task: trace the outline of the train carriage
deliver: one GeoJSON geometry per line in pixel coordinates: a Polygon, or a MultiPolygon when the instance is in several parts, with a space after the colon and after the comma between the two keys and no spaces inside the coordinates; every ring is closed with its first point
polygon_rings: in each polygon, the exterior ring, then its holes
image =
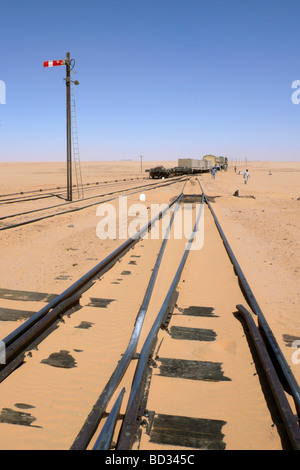
{"type": "Polygon", "coordinates": [[[177,167],[165,169],[162,165],[148,170],[150,178],[167,178],[172,176],[176,176],[194,174],[209,172],[216,165],[218,169],[227,169],[228,161],[227,157],[210,155],[205,155],[202,159],[190,158],[179,158],[177,167]]]}

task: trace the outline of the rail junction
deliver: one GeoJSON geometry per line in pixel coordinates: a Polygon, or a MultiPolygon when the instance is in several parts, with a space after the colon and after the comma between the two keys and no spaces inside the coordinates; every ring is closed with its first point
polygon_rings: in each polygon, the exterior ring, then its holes
{"type": "MultiPolygon", "coordinates": [[[[92,450],[210,449],[261,449],[259,426],[268,436],[268,445],[284,449],[300,450],[300,399],[299,386],[238,263],[199,179],[177,179],[183,187],[178,195],[153,219],[72,285],[2,339],[6,349],[6,364],[0,365],[0,387],[2,391],[0,422],[0,436],[14,448],[30,446],[57,448],[64,442],[63,447],[72,450],[92,450]],[[182,209],[188,206],[194,223],[187,239],[172,236],[175,226],[183,225],[182,209]],[[35,397],[43,394],[51,386],[57,395],[40,411],[35,397]],[[168,222],[165,226],[165,237],[151,238],[151,233],[168,215],[168,222]],[[200,250],[193,248],[202,229],[205,242],[200,250]],[[257,413],[259,421],[253,427],[253,416],[257,413]],[[12,402],[19,404],[19,411],[13,410],[12,402]],[[204,235],[208,228],[213,235],[208,238],[204,235]],[[76,409],[67,405],[76,403],[76,409]]],[[[153,183],[129,190],[154,190],[159,186],[153,183]]],[[[12,224],[0,229],[14,228],[12,224]]],[[[159,185],[172,184],[169,180],[159,185]]],[[[27,223],[19,220],[19,226],[27,223]]]]}

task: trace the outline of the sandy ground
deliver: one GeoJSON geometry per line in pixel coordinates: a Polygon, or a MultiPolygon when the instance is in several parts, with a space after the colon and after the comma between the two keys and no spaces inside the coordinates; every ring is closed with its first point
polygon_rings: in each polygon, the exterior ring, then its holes
{"type": "Polygon", "coordinates": [[[246,186],[242,175],[238,174],[239,170],[244,172],[245,166],[239,166],[236,174],[232,168],[226,173],[219,173],[214,181],[208,180],[204,185],[208,195],[220,195],[213,207],[231,246],[267,320],[273,331],[296,377],[300,380],[300,369],[299,364],[294,364],[291,355],[296,350],[287,347],[284,334],[300,338],[300,324],[299,320],[300,302],[300,209],[299,205],[300,189],[300,163],[254,162],[247,165],[251,176],[246,186]],[[237,189],[240,196],[253,196],[256,198],[231,197],[237,189]]]}
{"type": "MultiPolygon", "coordinates": [[[[237,165],[237,174],[231,164],[227,172],[219,172],[213,181],[208,173],[199,177],[207,195],[215,197],[213,208],[248,281],[298,381],[300,381],[300,366],[293,358],[294,349],[286,341],[287,335],[300,339],[300,324],[298,319],[300,303],[299,283],[300,279],[300,218],[299,214],[300,196],[300,164],[285,162],[249,162],[250,178],[246,186],[239,172],[245,170],[245,165],[237,165]],[[240,197],[232,196],[237,189],[240,197]]],[[[97,205],[88,209],[1,232],[0,259],[0,288],[54,294],[59,294],[84,274],[120,244],[120,240],[101,240],[97,237],[96,228],[99,218],[96,214],[97,205]]],[[[0,189],[0,195],[16,192],[61,187],[66,185],[66,172],[64,163],[4,163],[0,165],[2,178],[0,189]]],[[[144,177],[148,174],[141,171],[140,162],[82,163],[83,181],[91,183],[133,177],[144,177]]],[[[146,204],[168,202],[183,185],[178,183],[173,187],[167,187],[156,193],[151,191],[146,193],[146,204]]],[[[5,321],[0,323],[0,332],[2,338],[16,327],[16,322],[5,321]]],[[[20,212],[32,209],[32,201],[17,203],[20,212]]],[[[28,310],[38,311],[44,303],[26,303],[28,310]]],[[[190,263],[190,277],[197,277],[197,263],[190,263]]],[[[129,204],[139,203],[139,193],[128,197],[129,204]]],[[[160,162],[143,162],[143,170],[155,166],[160,162]]],[[[10,300],[1,299],[0,307],[11,308],[10,300]]],[[[216,249],[216,258],[209,256],[212,265],[218,265],[218,253],[216,249]]],[[[167,167],[173,166],[176,162],[161,162],[167,167]]],[[[13,307],[23,309],[25,304],[21,302],[13,307]]],[[[118,200],[112,203],[118,209],[118,200]]],[[[199,188],[194,184],[195,193],[199,188]]],[[[30,382],[25,386],[30,389],[30,382]]],[[[236,442],[233,447],[239,448],[236,442]]]]}

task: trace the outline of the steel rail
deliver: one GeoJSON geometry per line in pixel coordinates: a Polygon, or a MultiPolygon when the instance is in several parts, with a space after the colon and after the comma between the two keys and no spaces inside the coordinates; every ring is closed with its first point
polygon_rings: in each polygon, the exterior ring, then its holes
{"type": "Polygon", "coordinates": [[[0,204],[1,206],[7,204],[12,204],[20,202],[27,202],[34,201],[42,199],[47,199],[51,197],[58,197],[58,193],[56,194],[46,194],[38,196],[27,197],[26,199],[24,198],[12,199],[0,200],[0,204]]]}
{"type": "MultiPolygon", "coordinates": [[[[2,342],[7,350],[8,347],[14,343],[32,327],[51,311],[64,301],[78,293],[87,289],[90,283],[97,276],[101,275],[113,266],[118,259],[119,259],[143,237],[145,233],[149,231],[156,221],[162,218],[166,213],[177,201],[182,195],[182,190],[181,193],[176,197],[161,211],[146,224],[135,234],[128,239],[109,255],[62,293],[56,297],[49,303],[25,322],[3,339],[2,342]]],[[[0,365],[0,371],[8,367],[9,363],[7,362],[6,364],[0,365]]],[[[14,356],[22,352],[18,350],[14,352],[14,356]]]]}
{"type": "Polygon", "coordinates": [[[175,215],[180,203],[186,182],[178,199],[167,229],[148,284],[141,306],[137,315],[133,331],[128,345],[126,350],[96,402],[69,450],[85,450],[93,436],[103,416],[107,406],[112,396],[124,375],[135,354],[143,323],[150,301],[167,242],[174,219],[175,215]]]}
{"type": "MultiPolygon", "coordinates": [[[[146,185],[139,186],[131,188],[126,188],[122,190],[118,190],[101,195],[92,196],[87,198],[82,199],[79,201],[70,201],[65,203],[38,209],[17,214],[13,214],[8,216],[2,217],[0,220],[3,220],[8,218],[20,216],[35,212],[44,211],[55,208],[58,208],[66,205],[73,204],[91,199],[99,198],[115,194],[133,191],[130,195],[135,194],[141,190],[148,191],[162,186],[166,186],[182,181],[182,178],[175,180],[163,184],[161,183],[153,183],[146,185]]],[[[75,212],[89,208],[101,203],[110,201],[116,198],[116,197],[100,201],[81,207],[76,207],[65,211],[59,212],[54,213],[33,219],[6,226],[0,227],[0,231],[2,231],[26,225],[43,220],[49,218],[70,213],[75,212]]]]}
{"type": "Polygon", "coordinates": [[[26,350],[31,349],[36,346],[37,342],[42,336],[60,317],[64,313],[76,304],[78,304],[81,296],[81,294],[76,294],[68,298],[63,301],[44,316],[37,321],[19,337],[5,348],[5,365],[0,366],[0,383],[15,369],[23,362],[26,350]]]}
{"type": "MultiPolygon", "coordinates": [[[[126,192],[131,190],[148,188],[152,189],[158,186],[158,187],[172,184],[183,179],[183,176],[174,180],[162,183],[157,182],[144,185],[137,186],[121,189],[98,195],[88,197],[78,200],[65,202],[60,204],[56,204],[51,206],[31,210],[27,211],[21,213],[11,214],[7,216],[0,217],[0,220],[6,220],[4,219],[25,215],[36,212],[43,211],[50,209],[63,207],[72,204],[74,204],[92,199],[98,198],[120,193],[121,192],[126,192]]],[[[85,207],[90,207],[89,205],[85,207]]]]}
{"type": "MultiPolygon", "coordinates": [[[[49,194],[51,194],[56,190],[63,190],[60,192],[56,194],[61,194],[67,190],[67,186],[58,186],[60,187],[52,188],[48,188],[32,190],[18,192],[12,193],[2,194],[1,193],[0,198],[4,197],[13,196],[17,196],[21,195],[20,199],[22,200],[23,195],[28,194],[36,193],[40,192],[49,191],[48,195],[49,194]]],[[[137,177],[135,178],[130,178],[118,180],[106,181],[97,182],[89,183],[84,183],[83,185],[84,187],[88,186],[99,185],[111,183],[112,183],[137,180],[144,179],[149,179],[145,177],[139,178],[141,177],[137,177]]],[[[77,188],[77,185],[73,185],[72,188],[77,188]]],[[[2,199],[0,199],[0,202],[2,202],[2,199]]],[[[13,198],[16,199],[18,198],[13,198]]]]}
{"type": "Polygon", "coordinates": [[[254,321],[249,311],[242,305],[236,305],[238,311],[245,320],[248,327],[257,352],[261,361],[271,389],[284,423],[293,447],[296,450],[300,450],[300,429],[286,396],[283,388],[266,348],[262,337],[257,326],[254,321]]]}
{"type": "MultiPolygon", "coordinates": [[[[66,201],[66,199],[62,196],[66,193],[66,189],[62,189],[64,190],[53,192],[47,193],[39,195],[35,195],[8,199],[0,199],[0,205],[19,203],[32,201],[36,201],[40,199],[55,197],[62,199],[66,201]]],[[[132,181],[139,180],[144,180],[147,178],[139,178],[135,179],[129,179],[117,180],[109,182],[104,182],[100,184],[98,183],[87,183],[84,189],[86,193],[89,190],[93,190],[101,188],[109,188],[113,186],[118,186],[125,183],[132,184],[132,181]]],[[[79,202],[83,200],[88,199],[83,197],[69,202],[79,202]]],[[[77,188],[74,184],[73,189],[77,188]]]]}
{"type": "Polygon", "coordinates": [[[93,450],[109,450],[111,446],[113,434],[118,417],[125,391],[125,388],[123,388],[120,393],[107,419],[100,434],[99,435],[94,445],[93,450]]]}
{"type": "Polygon", "coordinates": [[[131,450],[135,437],[135,427],[138,423],[140,415],[140,404],[147,372],[147,369],[159,330],[164,321],[177,286],[188,256],[199,222],[202,213],[204,197],[202,196],[201,206],[195,224],[194,228],[181,260],[164,301],[158,314],[147,337],[140,353],[127,406],[125,415],[118,439],[117,450],[131,450]]]}
{"type": "Polygon", "coordinates": [[[254,313],[258,318],[259,324],[269,349],[269,353],[272,354],[272,359],[276,361],[277,367],[286,383],[289,392],[292,396],[294,400],[298,415],[300,416],[300,388],[283,354],[271,329],[267,322],[259,305],[237,260],[222,229],[218,220],[204,191],[198,178],[197,179],[203,194],[206,202],[213,216],[216,225],[230,259],[241,284],[245,296],[250,306],[254,313]]]}

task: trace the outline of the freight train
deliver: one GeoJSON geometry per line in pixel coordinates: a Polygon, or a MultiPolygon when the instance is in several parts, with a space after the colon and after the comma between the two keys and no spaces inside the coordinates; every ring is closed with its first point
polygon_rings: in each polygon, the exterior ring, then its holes
{"type": "Polygon", "coordinates": [[[178,159],[178,166],[173,168],[166,168],[162,166],[158,166],[145,171],[149,172],[149,177],[155,179],[168,178],[168,177],[209,172],[215,165],[219,169],[227,169],[228,163],[227,157],[221,156],[217,157],[213,155],[205,155],[201,161],[200,159],[182,158],[178,159]]]}

